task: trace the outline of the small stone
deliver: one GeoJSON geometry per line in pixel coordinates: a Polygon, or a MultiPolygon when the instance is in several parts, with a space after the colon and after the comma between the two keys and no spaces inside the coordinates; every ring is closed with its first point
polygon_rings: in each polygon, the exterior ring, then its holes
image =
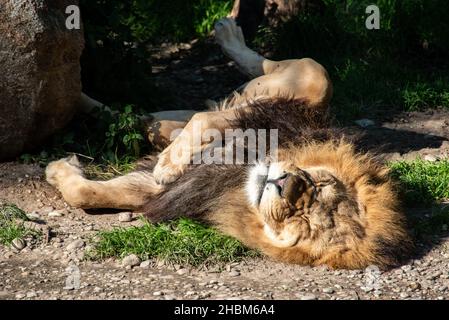
{"type": "Polygon", "coordinates": [[[439,159],[435,156],[430,154],[428,154],[424,156],[424,160],[426,161],[433,162],[437,161],[439,159]]]}
{"type": "Polygon", "coordinates": [[[400,298],[408,298],[409,296],[409,294],[405,292],[401,292],[400,294],[400,298]]]}
{"type": "Polygon", "coordinates": [[[26,295],[27,298],[33,298],[37,297],[37,294],[35,292],[31,291],[32,292],[28,292],[26,295]]]}
{"type": "Polygon", "coordinates": [[[359,119],[361,120],[356,120],[355,123],[359,126],[363,128],[370,127],[368,126],[373,126],[375,124],[374,121],[373,121],[369,119],[359,119]]]}
{"type": "Polygon", "coordinates": [[[119,222],[128,222],[132,221],[132,218],[133,216],[131,212],[121,212],[120,214],[119,212],[118,218],[119,222]]]}
{"type": "Polygon", "coordinates": [[[48,217],[62,217],[62,213],[61,210],[55,210],[53,211],[52,211],[48,213],[48,217]]]}
{"type": "Polygon", "coordinates": [[[128,267],[133,267],[139,265],[140,265],[141,261],[139,257],[137,255],[133,254],[126,256],[122,261],[122,266],[125,267],[130,266],[128,267]]]}
{"type": "Polygon", "coordinates": [[[15,297],[17,299],[21,299],[25,298],[25,295],[23,294],[16,294],[15,297]]]}
{"type": "Polygon", "coordinates": [[[421,284],[418,282],[412,282],[409,287],[414,291],[414,290],[418,290],[421,289],[421,284]]]}
{"type": "Polygon", "coordinates": [[[448,229],[448,225],[447,224],[443,224],[441,228],[443,232],[444,231],[447,231],[448,229]]]}
{"type": "Polygon", "coordinates": [[[365,269],[365,273],[380,273],[380,270],[378,266],[374,265],[370,265],[366,268],[365,269]]]}
{"type": "Polygon", "coordinates": [[[188,273],[188,269],[184,268],[182,268],[176,271],[176,273],[180,275],[184,275],[188,273]]]}
{"type": "Polygon", "coordinates": [[[149,268],[151,262],[150,260],[146,260],[140,263],[140,268],[149,268]]]}
{"type": "Polygon", "coordinates": [[[303,295],[299,296],[299,299],[302,300],[317,300],[317,297],[315,295],[311,294],[305,294],[307,295],[303,295]]]}
{"type": "Polygon", "coordinates": [[[400,268],[405,272],[408,272],[412,270],[412,266],[410,265],[405,265],[400,268]]]}
{"type": "Polygon", "coordinates": [[[85,243],[83,240],[79,239],[72,242],[66,247],[67,251],[74,251],[83,247],[84,247],[85,243]]]}
{"type": "Polygon", "coordinates": [[[162,296],[163,294],[163,292],[159,291],[155,291],[154,293],[153,291],[153,296],[162,296]]]}
{"type": "Polygon", "coordinates": [[[240,272],[236,270],[231,270],[233,271],[229,272],[229,276],[232,277],[236,277],[240,276],[240,272]]]}
{"type": "Polygon", "coordinates": [[[322,292],[328,294],[333,294],[335,291],[333,288],[329,287],[328,288],[324,288],[323,287],[322,292]]]}
{"type": "Polygon", "coordinates": [[[18,250],[21,250],[25,248],[26,247],[26,243],[23,239],[17,238],[16,238],[11,242],[12,246],[18,250]]]}
{"type": "Polygon", "coordinates": [[[36,220],[40,219],[40,215],[36,212],[38,211],[34,211],[32,212],[28,214],[27,213],[27,217],[31,220],[36,220]]]}

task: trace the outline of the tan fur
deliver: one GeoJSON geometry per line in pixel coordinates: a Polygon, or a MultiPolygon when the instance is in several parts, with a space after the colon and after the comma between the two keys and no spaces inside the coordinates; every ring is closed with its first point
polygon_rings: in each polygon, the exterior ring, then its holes
{"type": "MultiPolygon", "coordinates": [[[[299,191],[301,195],[293,204],[289,202],[290,197],[270,197],[258,207],[251,205],[246,195],[244,182],[218,195],[207,195],[215,200],[200,219],[207,221],[225,233],[238,239],[248,246],[259,250],[276,260],[290,263],[316,265],[325,264],[334,268],[362,268],[374,263],[382,267],[396,265],[401,258],[395,251],[406,252],[411,246],[405,227],[403,214],[399,211],[393,184],[388,177],[388,170],[375,162],[369,154],[356,154],[352,145],[342,141],[323,143],[312,143],[299,147],[290,147],[280,151],[280,166],[284,171],[293,173],[304,172],[313,182],[314,187],[301,187],[299,191]]],[[[147,172],[136,172],[108,181],[91,181],[84,178],[78,165],[71,159],[62,159],[49,165],[46,172],[48,181],[60,190],[66,201],[73,206],[88,208],[98,208],[107,207],[127,209],[141,209],[145,204],[152,209],[152,199],[177,186],[163,187],[156,184],[151,174],[147,172]]],[[[177,216],[170,209],[161,207],[165,215],[177,216]]],[[[201,203],[188,203],[194,207],[201,208],[201,203]]],[[[189,183],[189,179],[180,183],[189,183]]]]}
{"type": "Polygon", "coordinates": [[[71,157],[52,162],[46,167],[46,178],[48,182],[60,191],[64,199],[69,205],[86,209],[97,208],[107,208],[126,209],[133,210],[141,208],[146,202],[148,196],[154,196],[163,189],[154,181],[150,172],[135,172],[106,181],[94,181],[86,179],[83,174],[79,163],[75,155],[71,157]]]}
{"type": "MultiPolygon", "coordinates": [[[[404,224],[404,218],[399,209],[392,182],[388,178],[388,171],[374,162],[369,155],[357,154],[349,143],[342,142],[330,142],[322,144],[311,144],[299,148],[283,150],[281,157],[289,165],[307,170],[321,170],[325,168],[339,181],[346,190],[344,194],[339,194],[338,207],[330,212],[320,212],[311,217],[307,212],[302,216],[293,216],[275,223],[282,229],[291,224],[295,224],[294,229],[300,234],[298,243],[290,247],[280,247],[265,234],[264,227],[267,223],[260,215],[260,211],[254,208],[243,210],[241,206],[229,207],[226,203],[235,203],[235,197],[244,204],[245,200],[240,190],[229,191],[221,200],[224,206],[209,216],[212,222],[224,232],[239,239],[249,246],[258,249],[277,260],[292,263],[318,265],[325,264],[334,268],[362,268],[373,263],[383,267],[397,264],[400,257],[381,254],[383,251],[401,247],[405,253],[411,246],[404,224]],[[378,242],[382,238],[386,242],[378,242]],[[391,245],[391,248],[382,247],[391,245]]],[[[336,194],[329,194],[327,198],[336,196],[336,194]]],[[[276,210],[275,204],[270,210],[276,210]]],[[[272,211],[266,214],[276,215],[272,211]]]]}

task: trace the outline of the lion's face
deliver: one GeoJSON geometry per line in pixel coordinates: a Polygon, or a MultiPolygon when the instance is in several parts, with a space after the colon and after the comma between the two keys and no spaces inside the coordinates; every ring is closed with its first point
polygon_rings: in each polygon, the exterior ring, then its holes
{"type": "Polygon", "coordinates": [[[247,187],[250,202],[256,209],[264,223],[264,232],[274,245],[281,247],[288,247],[296,245],[299,241],[319,238],[322,234],[334,228],[334,219],[333,215],[337,210],[338,206],[344,202],[346,207],[352,203],[354,206],[353,210],[358,210],[356,201],[348,201],[351,197],[341,181],[336,178],[331,169],[323,167],[305,167],[301,168],[290,162],[276,162],[269,165],[259,164],[251,171],[247,187]]]}

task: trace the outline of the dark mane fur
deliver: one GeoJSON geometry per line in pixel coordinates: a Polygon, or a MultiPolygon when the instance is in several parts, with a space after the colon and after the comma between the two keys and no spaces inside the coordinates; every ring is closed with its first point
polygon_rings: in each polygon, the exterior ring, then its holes
{"type": "MultiPolygon", "coordinates": [[[[246,180],[247,165],[191,165],[183,175],[171,184],[159,195],[150,199],[144,209],[147,217],[154,222],[173,219],[182,216],[200,219],[217,204],[217,199],[225,192],[237,186],[242,186],[246,180]]],[[[278,129],[279,147],[285,147],[289,145],[299,145],[314,141],[325,141],[341,139],[346,137],[342,130],[331,128],[331,121],[328,111],[312,109],[304,101],[285,98],[276,98],[249,102],[249,112],[236,108],[236,120],[229,122],[229,128],[246,130],[247,129],[278,129]]]]}

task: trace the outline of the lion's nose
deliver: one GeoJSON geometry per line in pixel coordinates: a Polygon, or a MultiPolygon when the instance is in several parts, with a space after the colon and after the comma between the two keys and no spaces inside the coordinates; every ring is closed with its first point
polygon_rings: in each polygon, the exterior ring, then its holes
{"type": "Polygon", "coordinates": [[[305,191],[307,188],[307,182],[299,175],[288,174],[284,180],[283,185],[281,191],[281,196],[286,199],[292,204],[296,203],[296,202],[301,196],[305,191]]]}

